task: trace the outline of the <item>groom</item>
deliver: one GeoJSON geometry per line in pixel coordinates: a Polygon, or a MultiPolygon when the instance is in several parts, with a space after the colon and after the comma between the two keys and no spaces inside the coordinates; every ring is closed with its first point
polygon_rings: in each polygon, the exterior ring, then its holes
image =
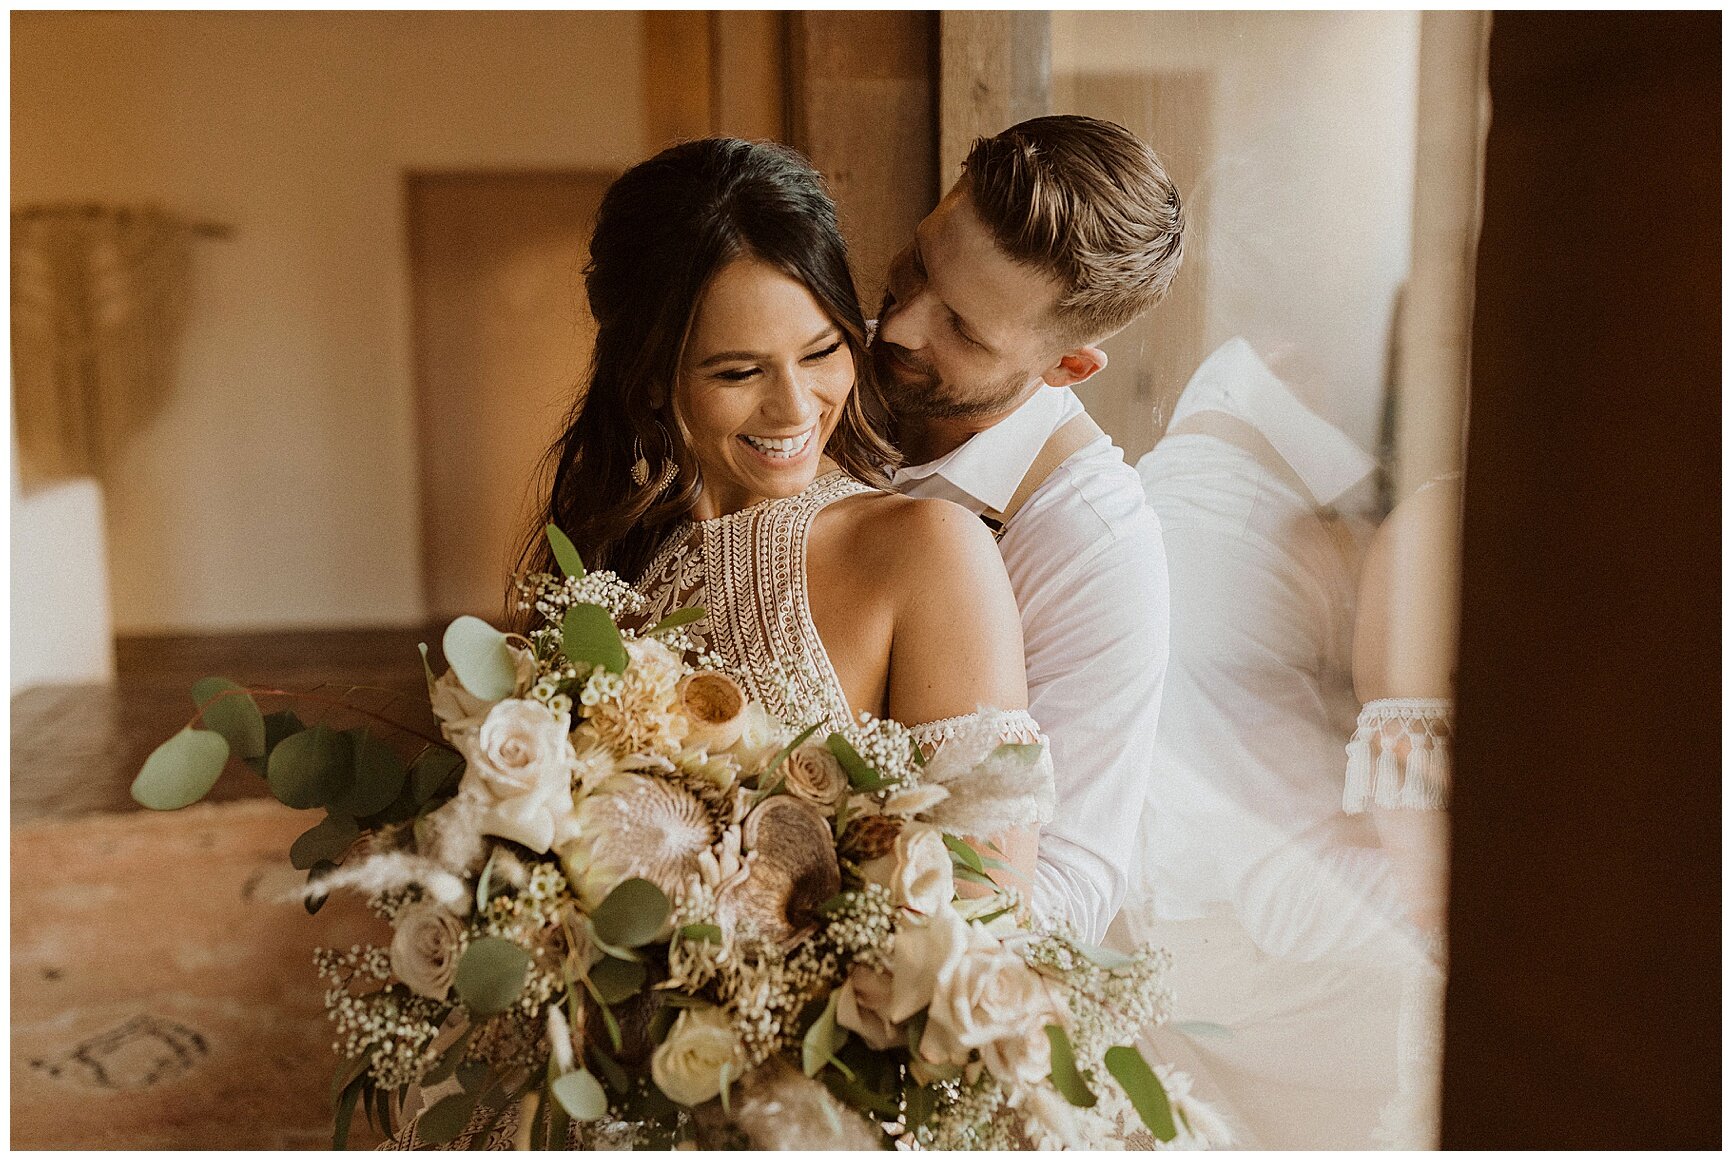
{"type": "Polygon", "coordinates": [[[1083,939],[1099,942],[1125,898],[1154,741],[1168,648],[1168,583],[1161,531],[1136,474],[1071,391],[1108,364],[1100,345],[1161,299],[1180,265],[1184,222],[1178,192],[1153,151],[1122,126],[1079,115],[1035,118],[976,142],[956,183],[893,262],[871,352],[908,466],[895,473],[892,484],[906,495],[949,498],[980,515],[996,533],[1021,613],[1031,712],[1050,739],[1057,780],[1056,816],[1041,833],[1032,904],[1043,917],[1068,919],[1083,939]]]}

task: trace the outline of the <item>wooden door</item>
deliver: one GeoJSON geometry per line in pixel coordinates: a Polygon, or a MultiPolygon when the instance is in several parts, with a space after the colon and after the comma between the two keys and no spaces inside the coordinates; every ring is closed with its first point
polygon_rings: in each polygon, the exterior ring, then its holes
{"type": "Polygon", "coordinates": [[[443,620],[466,612],[497,621],[502,614],[518,547],[545,500],[536,488],[538,461],[560,431],[586,370],[595,332],[583,298],[582,273],[593,216],[613,175],[589,173],[471,173],[411,175],[408,186],[423,559],[429,616],[443,620]]]}

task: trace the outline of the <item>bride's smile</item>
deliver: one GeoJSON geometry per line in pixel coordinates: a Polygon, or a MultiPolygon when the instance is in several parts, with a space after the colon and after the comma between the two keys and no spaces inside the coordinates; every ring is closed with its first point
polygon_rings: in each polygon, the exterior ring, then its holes
{"type": "Polygon", "coordinates": [[[675,394],[675,410],[704,482],[704,491],[691,512],[696,520],[724,515],[763,500],[798,495],[819,475],[825,446],[855,385],[854,361],[841,332],[803,283],[749,253],[728,263],[713,278],[696,308],[675,394]]]}

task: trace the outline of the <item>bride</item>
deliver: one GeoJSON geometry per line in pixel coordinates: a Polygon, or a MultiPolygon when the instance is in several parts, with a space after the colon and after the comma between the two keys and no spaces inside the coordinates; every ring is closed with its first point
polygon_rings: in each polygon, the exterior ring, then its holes
{"type": "MultiPolygon", "coordinates": [[[[587,271],[588,301],[598,329],[587,386],[547,459],[553,480],[545,514],[520,561],[531,571],[556,571],[541,528],[551,522],[568,534],[588,567],[615,571],[647,597],[646,625],[683,606],[702,606],[708,614],[690,628],[699,645],[781,719],[802,724],[871,715],[902,721],[929,753],[963,728],[995,728],[1002,741],[1035,742],[1041,737],[1028,712],[1020,623],[1003,562],[985,525],[949,501],[902,498],[882,491],[895,460],[871,378],[864,323],[832,205],[817,174],[797,154],[775,144],[716,138],[679,144],[630,169],[610,187],[597,216],[587,271]]],[[[991,836],[1025,891],[1033,870],[1037,833],[1032,828],[991,836]]],[[[507,1115],[486,1145],[508,1147],[516,1118],[507,1115]]],[[[417,1146],[411,1128],[392,1147],[417,1146]]],[[[474,1127],[451,1146],[469,1147],[474,1127]]]]}

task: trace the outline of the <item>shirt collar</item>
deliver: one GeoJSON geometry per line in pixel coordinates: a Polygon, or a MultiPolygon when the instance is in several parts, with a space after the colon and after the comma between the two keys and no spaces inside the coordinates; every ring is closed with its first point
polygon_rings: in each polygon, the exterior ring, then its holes
{"type": "Polygon", "coordinates": [[[1261,433],[1297,474],[1319,504],[1331,504],[1376,468],[1376,461],[1345,434],[1303,405],[1269,368],[1244,338],[1235,336],[1211,354],[1195,372],[1180,397],[1172,417],[1173,422],[1200,411],[1221,411],[1241,419],[1261,433]]]}
{"type": "Polygon", "coordinates": [[[979,502],[983,510],[1003,511],[1057,426],[1085,409],[1070,388],[1042,386],[1012,413],[988,429],[975,434],[956,449],[928,463],[904,467],[893,473],[892,484],[899,490],[912,482],[936,475],[979,502]]]}

